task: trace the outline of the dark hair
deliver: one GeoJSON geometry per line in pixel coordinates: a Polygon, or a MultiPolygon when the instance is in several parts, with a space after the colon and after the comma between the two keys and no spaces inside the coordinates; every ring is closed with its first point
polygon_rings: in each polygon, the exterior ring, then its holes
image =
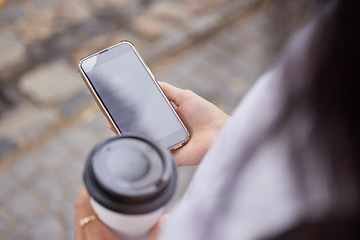
{"type": "MultiPolygon", "coordinates": [[[[350,184],[349,179],[359,187],[360,165],[359,167],[360,153],[359,139],[360,109],[358,103],[359,89],[356,84],[360,68],[356,65],[360,62],[357,58],[360,56],[359,47],[359,29],[355,23],[358,22],[356,17],[357,13],[351,1],[344,0],[335,2],[323,12],[316,23],[309,40],[304,58],[299,61],[292,61],[297,58],[290,52],[289,59],[284,61],[283,78],[287,94],[283,114],[278,121],[282,125],[287,121],[297,112],[305,110],[305,114],[310,114],[313,122],[312,132],[305,145],[299,146],[295,144],[293,148],[297,149],[296,155],[301,154],[305,147],[311,147],[310,144],[315,144],[322,158],[330,169],[332,185],[337,196],[341,191],[342,200],[347,195],[343,190],[347,191],[343,183],[350,184]]],[[[306,163],[306,159],[301,159],[297,156],[293,156],[295,166],[301,171],[301,165],[306,163]]]]}
{"type": "MultiPolygon", "coordinates": [[[[285,132],[288,139],[290,151],[290,161],[297,185],[299,196],[306,207],[314,207],[311,201],[314,193],[312,187],[314,176],[318,175],[328,188],[324,190],[325,200],[321,213],[314,217],[309,209],[304,209],[303,218],[290,229],[272,238],[277,239],[360,239],[360,234],[357,226],[359,222],[360,170],[359,162],[360,158],[360,134],[359,130],[360,118],[360,109],[357,99],[359,89],[356,84],[358,72],[360,36],[357,16],[356,1],[344,0],[326,2],[315,18],[294,36],[283,53],[276,69],[283,84],[283,103],[278,116],[268,128],[264,134],[249,139],[247,144],[237,156],[242,159],[237,162],[232,161],[226,173],[226,182],[221,190],[224,197],[219,199],[218,207],[214,211],[215,218],[220,218],[227,214],[236,191],[232,191],[242,176],[243,171],[261,146],[285,132]],[[301,123],[311,123],[307,133],[303,135],[301,123]],[[302,117],[307,118],[303,122],[302,117]]],[[[207,230],[204,234],[204,239],[213,239],[216,234],[217,219],[210,218],[206,220],[207,230]]]]}
{"type": "MultiPolygon", "coordinates": [[[[244,169],[260,147],[284,131],[289,139],[290,161],[302,202],[311,206],[311,199],[314,192],[311,188],[312,180],[308,177],[318,173],[322,181],[325,181],[328,188],[324,191],[329,202],[323,202],[325,206],[320,217],[315,219],[307,216],[308,212],[304,213],[304,219],[291,229],[281,234],[273,239],[360,239],[360,235],[357,228],[359,220],[360,172],[360,153],[359,138],[360,110],[357,99],[359,89],[356,85],[359,68],[358,66],[360,37],[357,14],[356,1],[344,0],[325,2],[323,7],[312,22],[306,25],[300,33],[296,34],[283,53],[277,67],[284,86],[283,106],[278,117],[264,134],[250,139],[247,148],[240,153],[241,161],[232,164],[226,174],[228,182],[222,190],[225,193],[231,193],[244,169]],[[310,118],[311,128],[304,138],[299,125],[303,116],[310,118]]],[[[227,195],[216,210],[216,216],[223,216],[226,212],[232,197],[227,195]]],[[[207,225],[206,239],[214,233],[217,220],[209,219],[207,225]]]]}
{"type": "Polygon", "coordinates": [[[359,216],[360,176],[360,133],[359,129],[360,119],[360,110],[358,97],[360,89],[357,84],[360,67],[358,66],[360,53],[359,48],[360,40],[358,10],[355,5],[357,1],[340,0],[330,2],[322,11],[311,31],[305,52],[299,62],[297,56],[293,56],[299,52],[285,52],[282,78],[286,87],[286,99],[283,110],[272,131],[274,133],[285,125],[294,124],[293,117],[302,113],[311,116],[313,125],[310,133],[305,142],[299,142],[296,138],[291,141],[292,156],[291,157],[293,169],[296,176],[299,189],[305,201],[311,198],[308,188],[307,181],[309,166],[316,166],[316,171],[321,171],[329,187],[328,191],[331,202],[325,215],[320,220],[313,222],[305,221],[275,239],[291,239],[295,238],[314,239],[360,239],[356,224],[360,222],[359,216]],[[316,149],[317,157],[308,159],[307,155],[309,149],[316,149]]]}

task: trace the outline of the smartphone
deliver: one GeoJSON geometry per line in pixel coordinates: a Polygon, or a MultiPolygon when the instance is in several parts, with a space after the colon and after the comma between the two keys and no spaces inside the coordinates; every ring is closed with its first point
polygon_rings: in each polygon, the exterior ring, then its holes
{"type": "Polygon", "coordinates": [[[188,140],[190,136],[188,131],[155,79],[151,72],[135,49],[132,43],[127,41],[122,41],[120,43],[93,54],[84,58],[79,61],[79,71],[84,81],[104,115],[113,126],[118,134],[129,133],[135,133],[144,135],[153,139],[161,145],[169,149],[175,149],[185,144],[188,140]]]}

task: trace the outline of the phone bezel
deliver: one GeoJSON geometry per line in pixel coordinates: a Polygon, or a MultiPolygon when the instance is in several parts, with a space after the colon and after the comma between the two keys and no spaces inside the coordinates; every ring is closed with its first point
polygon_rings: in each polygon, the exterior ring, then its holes
{"type": "Polygon", "coordinates": [[[111,123],[113,127],[116,131],[118,135],[122,134],[120,130],[115,123],[111,115],[108,111],[106,107],[103,103],[100,97],[96,91],[85,73],[82,68],[82,63],[86,60],[94,56],[98,55],[115,47],[122,44],[126,44],[130,45],[142,64],[145,68],[149,74],[151,78],[169,106],[182,126],[186,133],[186,138],[178,143],[168,148],[170,150],[174,150],[182,146],[188,142],[190,138],[190,134],[188,130],[178,115],[176,111],[170,102],[167,98],[160,86],[156,80],[153,74],[149,68],[145,63],[131,42],[126,40],[124,40],[119,43],[109,47],[101,50],[85,57],[79,60],[78,67],[78,71],[86,85],[96,102],[106,119],[111,123]]]}

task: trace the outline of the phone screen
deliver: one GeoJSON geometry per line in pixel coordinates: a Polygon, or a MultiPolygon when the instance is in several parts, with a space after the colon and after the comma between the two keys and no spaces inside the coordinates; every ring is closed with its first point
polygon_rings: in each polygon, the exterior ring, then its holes
{"type": "Polygon", "coordinates": [[[165,147],[169,148],[183,141],[187,138],[187,132],[175,113],[148,71],[132,47],[129,43],[122,43],[84,60],[81,65],[83,71],[111,117],[121,133],[137,133],[145,135],[152,138],[165,147]]]}

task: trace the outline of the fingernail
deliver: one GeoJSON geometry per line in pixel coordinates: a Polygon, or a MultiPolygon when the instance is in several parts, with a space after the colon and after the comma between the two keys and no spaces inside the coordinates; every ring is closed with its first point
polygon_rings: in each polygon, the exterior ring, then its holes
{"type": "Polygon", "coordinates": [[[162,229],[164,225],[168,220],[170,217],[170,215],[166,214],[165,214],[162,216],[161,217],[159,221],[159,228],[161,228],[162,229]]]}

